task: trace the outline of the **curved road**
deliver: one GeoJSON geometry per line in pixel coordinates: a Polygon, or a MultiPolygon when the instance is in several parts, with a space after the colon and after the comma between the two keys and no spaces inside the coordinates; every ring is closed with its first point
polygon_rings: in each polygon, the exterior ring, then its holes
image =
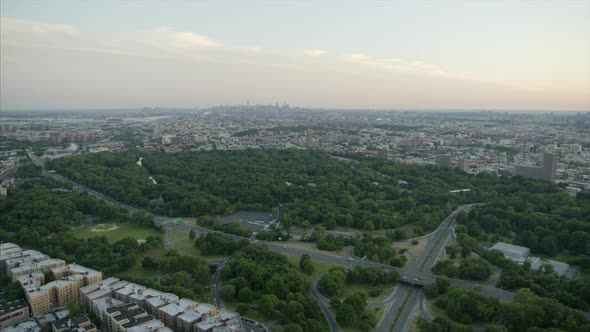
{"type": "Polygon", "coordinates": [[[327,307],[322,300],[322,296],[319,291],[317,287],[318,280],[315,280],[309,288],[309,291],[311,295],[316,301],[329,324],[331,332],[338,332],[339,330],[338,324],[327,307]]]}

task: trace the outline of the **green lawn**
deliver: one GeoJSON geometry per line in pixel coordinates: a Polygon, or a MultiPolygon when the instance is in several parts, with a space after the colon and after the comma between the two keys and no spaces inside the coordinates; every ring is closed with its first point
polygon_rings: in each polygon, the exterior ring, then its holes
{"type": "Polygon", "coordinates": [[[188,239],[178,240],[174,243],[174,247],[178,252],[179,254],[189,256],[200,256],[200,252],[198,248],[195,246],[194,241],[187,238],[188,239]]]}
{"type": "MultiPolygon", "coordinates": [[[[330,269],[334,267],[340,266],[338,265],[319,261],[311,259],[314,267],[314,272],[310,275],[303,274],[308,280],[312,282],[318,279],[322,274],[327,273],[330,269]]],[[[299,269],[299,264],[300,256],[290,255],[286,254],[287,258],[288,258],[289,262],[299,269]]]]}
{"type": "Polygon", "coordinates": [[[121,224],[102,224],[96,225],[94,224],[83,226],[72,231],[75,236],[82,239],[86,239],[95,236],[101,236],[103,235],[107,237],[111,243],[115,242],[127,237],[131,237],[138,240],[144,239],[150,235],[158,236],[159,235],[164,236],[154,229],[143,226],[127,223],[123,223],[121,224]],[[102,231],[95,231],[100,230],[102,231]]]}
{"type": "Polygon", "coordinates": [[[342,296],[344,298],[352,295],[357,292],[364,293],[367,297],[367,303],[379,302],[387,297],[392,293],[394,285],[379,285],[375,286],[366,284],[352,283],[346,282],[342,296]],[[372,289],[377,289],[381,290],[381,294],[375,297],[369,296],[369,291],[374,290],[372,289]]]}

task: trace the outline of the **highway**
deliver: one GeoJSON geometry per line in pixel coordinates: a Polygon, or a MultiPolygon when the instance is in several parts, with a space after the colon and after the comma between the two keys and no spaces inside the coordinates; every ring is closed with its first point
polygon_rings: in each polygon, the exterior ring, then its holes
{"type": "MultiPolygon", "coordinates": [[[[346,257],[325,253],[289,247],[279,242],[258,241],[250,239],[255,245],[267,246],[271,251],[297,256],[308,254],[312,259],[348,267],[360,266],[381,268],[386,271],[397,271],[400,275],[400,282],[391,295],[391,301],[386,303],[384,312],[377,326],[375,331],[407,331],[411,324],[416,313],[420,311],[419,304],[424,297],[421,287],[435,282],[436,276],[430,272],[452,234],[455,218],[462,211],[467,212],[474,205],[465,205],[458,208],[442,221],[438,228],[430,234],[430,238],[424,240],[428,241],[422,254],[402,269],[373,262],[360,260],[353,257],[346,257]]],[[[29,155],[34,163],[42,168],[44,174],[62,182],[71,182],[74,188],[88,193],[105,201],[126,209],[131,213],[136,213],[139,209],[122,203],[101,193],[54,173],[50,173],[46,170],[42,160],[31,153],[29,155]]],[[[514,299],[514,293],[488,286],[481,286],[473,282],[456,279],[451,279],[451,284],[470,290],[479,287],[483,294],[495,297],[505,302],[514,299]]],[[[159,226],[171,227],[184,232],[194,231],[203,234],[215,231],[197,226],[171,222],[172,218],[161,216],[154,216],[154,223],[159,226]]],[[[219,267],[214,276],[213,298],[218,306],[223,305],[219,296],[220,279],[219,274],[219,267]]],[[[244,237],[224,233],[225,235],[238,240],[244,239],[244,237]]],[[[325,314],[325,305],[319,300],[320,307],[325,314]]],[[[314,293],[318,290],[311,286],[310,293],[315,297],[314,293]]],[[[335,323],[328,319],[331,329],[335,323]]]]}
{"type": "MultiPolygon", "coordinates": [[[[458,208],[442,221],[437,230],[433,232],[424,249],[422,255],[418,256],[408,264],[400,275],[402,281],[414,283],[417,285],[425,285],[433,283],[436,277],[430,273],[431,269],[445,245],[452,232],[452,227],[455,217],[462,211],[468,212],[472,205],[465,205],[458,208]]],[[[421,289],[407,284],[401,284],[394,290],[396,299],[390,306],[385,309],[382,318],[379,322],[376,331],[381,332],[389,332],[392,328],[396,331],[407,331],[412,323],[418,302],[423,293],[421,289]]]]}

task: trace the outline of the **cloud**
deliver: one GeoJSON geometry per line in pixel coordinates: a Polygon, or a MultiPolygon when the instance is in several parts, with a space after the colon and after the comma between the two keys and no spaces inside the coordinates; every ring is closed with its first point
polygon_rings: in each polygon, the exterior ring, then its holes
{"type": "Polygon", "coordinates": [[[179,49],[202,48],[209,48],[222,47],[221,43],[210,38],[194,32],[176,31],[169,27],[164,26],[151,30],[139,34],[146,37],[145,42],[162,47],[171,47],[179,49]]]}
{"type": "Polygon", "coordinates": [[[3,35],[10,36],[27,35],[31,36],[46,37],[51,34],[56,34],[54,33],[70,36],[80,36],[80,31],[70,25],[62,24],[52,24],[29,21],[11,18],[2,17],[0,20],[0,31],[3,35]]]}
{"type": "MultiPolygon", "coordinates": [[[[165,105],[170,106],[215,104],[239,102],[255,96],[260,102],[282,100],[301,105],[329,107],[418,107],[422,106],[435,107],[474,107],[479,102],[487,108],[492,108],[503,100],[514,100],[513,105],[531,105],[532,100],[539,105],[556,105],[557,96],[552,103],[545,91],[527,92],[526,96],[516,87],[509,84],[473,79],[466,75],[420,59],[403,59],[393,54],[386,57],[378,57],[363,52],[340,54],[318,49],[275,50],[266,48],[229,45],[209,36],[189,31],[180,31],[168,26],[111,34],[83,31],[69,25],[41,23],[0,17],[0,41],[2,68],[0,72],[2,97],[0,104],[13,107],[35,102],[51,105],[104,106],[165,105]]],[[[572,104],[588,105],[588,96],[571,95],[572,104]]]]}
{"type": "Polygon", "coordinates": [[[307,50],[304,50],[303,53],[304,54],[309,56],[316,57],[324,55],[328,52],[327,51],[318,49],[311,49],[307,50]]]}

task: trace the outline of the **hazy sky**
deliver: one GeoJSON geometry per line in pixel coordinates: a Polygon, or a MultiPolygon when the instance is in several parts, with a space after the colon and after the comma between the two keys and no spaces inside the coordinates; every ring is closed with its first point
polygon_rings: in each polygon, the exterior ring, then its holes
{"type": "Polygon", "coordinates": [[[590,1],[557,0],[553,1],[305,1],[46,1],[0,0],[0,105],[1,109],[107,108],[155,106],[187,107],[229,104],[286,102],[298,106],[332,108],[376,108],[401,109],[416,108],[590,110],[590,1]]]}

